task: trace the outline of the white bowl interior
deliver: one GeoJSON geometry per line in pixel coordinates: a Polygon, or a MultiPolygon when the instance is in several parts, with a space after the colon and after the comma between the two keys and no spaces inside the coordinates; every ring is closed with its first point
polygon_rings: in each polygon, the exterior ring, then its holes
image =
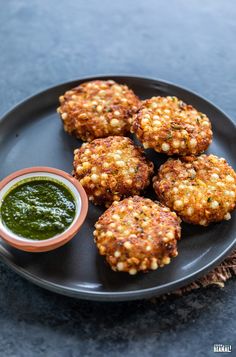
{"type": "MultiPolygon", "coordinates": [[[[81,211],[81,206],[82,206],[80,194],[76,188],[69,180],[64,177],[57,174],[46,172],[41,172],[36,172],[24,174],[12,180],[1,189],[0,194],[0,209],[4,198],[7,193],[16,186],[24,182],[40,179],[49,179],[60,184],[62,184],[69,189],[72,194],[75,201],[76,211],[74,219],[70,226],[66,230],[61,233],[50,238],[46,239],[46,241],[50,240],[55,240],[70,229],[71,227],[76,221],[80,215],[81,211]]],[[[11,237],[20,241],[29,242],[35,243],[33,242],[39,242],[39,240],[35,240],[27,238],[21,237],[14,233],[5,226],[0,215],[0,228],[7,233],[11,237]]]]}

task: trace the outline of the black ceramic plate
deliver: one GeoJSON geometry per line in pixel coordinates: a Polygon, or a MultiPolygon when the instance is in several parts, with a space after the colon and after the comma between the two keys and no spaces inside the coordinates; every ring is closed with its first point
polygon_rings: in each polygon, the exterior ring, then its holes
{"type": "MultiPolygon", "coordinates": [[[[234,214],[230,221],[210,225],[206,228],[182,224],[182,238],[179,244],[179,254],[170,265],[153,272],[133,276],[123,273],[115,273],[106,264],[103,258],[99,256],[92,235],[94,223],[104,210],[90,204],[88,216],[82,228],[75,238],[68,244],[54,251],[46,253],[25,253],[12,248],[0,240],[0,255],[3,260],[18,273],[36,284],[48,289],[62,294],[85,299],[113,301],[144,298],[169,292],[192,281],[205,273],[218,264],[230,251],[234,247],[236,222],[234,214]]],[[[55,167],[70,172],[72,171],[73,149],[81,145],[81,142],[66,134],[63,129],[56,110],[58,103],[58,97],[67,90],[86,80],[91,80],[96,78],[85,78],[53,87],[26,100],[4,116],[0,121],[0,179],[14,171],[26,167],[42,165],[55,167]]],[[[214,139],[209,152],[225,157],[232,166],[236,168],[235,137],[235,126],[229,118],[212,104],[197,95],[177,86],[159,80],[125,76],[100,77],[106,79],[111,78],[121,83],[126,83],[141,99],[159,95],[175,95],[208,115],[213,125],[214,139]]],[[[157,167],[168,158],[148,150],[147,155],[152,159],[157,167]]],[[[151,198],[153,194],[151,189],[147,194],[151,198]]]]}

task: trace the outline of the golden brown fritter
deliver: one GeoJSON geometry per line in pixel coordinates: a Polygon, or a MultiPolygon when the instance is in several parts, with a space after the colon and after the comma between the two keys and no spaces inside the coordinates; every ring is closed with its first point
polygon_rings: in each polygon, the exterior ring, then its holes
{"type": "Polygon", "coordinates": [[[107,138],[97,139],[89,143],[83,144],[81,148],[74,151],[74,176],[78,179],[85,189],[91,201],[96,204],[109,206],[114,201],[118,201],[123,198],[133,195],[138,194],[150,184],[150,177],[153,173],[153,163],[149,162],[144,155],[142,148],[135,146],[132,140],[126,137],[112,136],[107,138]]]}
{"type": "Polygon", "coordinates": [[[225,159],[212,155],[202,155],[198,157],[191,156],[179,159],[170,159],[161,166],[157,174],[153,179],[153,186],[155,191],[161,202],[176,212],[184,221],[195,224],[206,226],[213,222],[230,219],[230,212],[235,208],[236,200],[236,174],[232,168],[227,163],[225,159]]]}
{"type": "Polygon", "coordinates": [[[128,272],[133,275],[140,271],[156,270],[158,268],[170,263],[171,258],[177,256],[177,242],[180,238],[181,231],[180,226],[180,220],[175,213],[170,211],[169,208],[165,207],[160,203],[156,203],[149,199],[144,198],[137,196],[127,198],[122,201],[113,203],[98,220],[95,226],[94,237],[100,254],[105,256],[108,263],[114,271],[119,271],[128,272]]]}
{"type": "Polygon", "coordinates": [[[130,121],[133,115],[141,104],[137,96],[126,85],[122,85],[110,80],[94,80],[96,81],[87,82],[82,84],[77,87],[67,91],[60,99],[61,106],[57,109],[63,121],[65,131],[76,136],[84,141],[90,141],[96,138],[105,137],[112,135],[124,135],[128,133],[130,129],[130,121]]]}
{"type": "Polygon", "coordinates": [[[212,135],[211,124],[207,116],[199,112],[194,108],[175,97],[167,96],[169,97],[154,97],[143,102],[137,114],[134,115],[131,131],[135,133],[137,137],[143,144],[144,148],[152,148],[156,151],[170,155],[177,154],[182,156],[201,153],[207,149],[212,140],[212,135]]]}

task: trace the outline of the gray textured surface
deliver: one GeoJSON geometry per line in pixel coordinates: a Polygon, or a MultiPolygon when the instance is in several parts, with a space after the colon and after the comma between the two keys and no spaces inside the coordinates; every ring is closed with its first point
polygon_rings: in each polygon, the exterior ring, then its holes
{"type": "MultiPolygon", "coordinates": [[[[49,86],[78,77],[102,73],[125,74],[135,74],[165,79],[187,87],[199,93],[219,106],[234,119],[236,110],[236,64],[235,60],[236,6],[234,0],[188,1],[125,0],[114,2],[108,1],[40,1],[13,0],[1,2],[0,17],[0,115],[24,98],[49,86]]],[[[211,356],[214,343],[231,343],[235,349],[235,300],[236,292],[235,279],[228,282],[224,290],[215,288],[201,289],[181,298],[172,297],[154,304],[147,301],[141,302],[109,304],[78,301],[53,294],[36,287],[19,277],[0,263],[0,356],[99,356],[184,356],[211,356]]]]}

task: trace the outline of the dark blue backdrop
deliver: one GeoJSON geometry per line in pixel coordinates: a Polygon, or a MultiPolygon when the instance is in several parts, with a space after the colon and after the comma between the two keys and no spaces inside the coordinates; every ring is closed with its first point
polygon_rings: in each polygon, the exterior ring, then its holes
{"type": "MultiPolygon", "coordinates": [[[[19,101],[32,94],[54,84],[92,74],[134,74],[164,79],[184,86],[199,93],[214,102],[234,119],[236,110],[236,60],[236,3],[232,0],[178,0],[164,1],[153,0],[87,1],[57,0],[43,1],[12,0],[0,2],[0,115],[19,101]]],[[[215,288],[201,289],[181,298],[171,297],[165,301],[107,304],[78,301],[55,295],[36,287],[20,278],[0,263],[0,356],[91,356],[118,355],[135,356],[166,356],[212,355],[213,343],[232,343],[235,325],[234,321],[236,288],[234,279],[228,282],[224,290],[215,288]]]]}

